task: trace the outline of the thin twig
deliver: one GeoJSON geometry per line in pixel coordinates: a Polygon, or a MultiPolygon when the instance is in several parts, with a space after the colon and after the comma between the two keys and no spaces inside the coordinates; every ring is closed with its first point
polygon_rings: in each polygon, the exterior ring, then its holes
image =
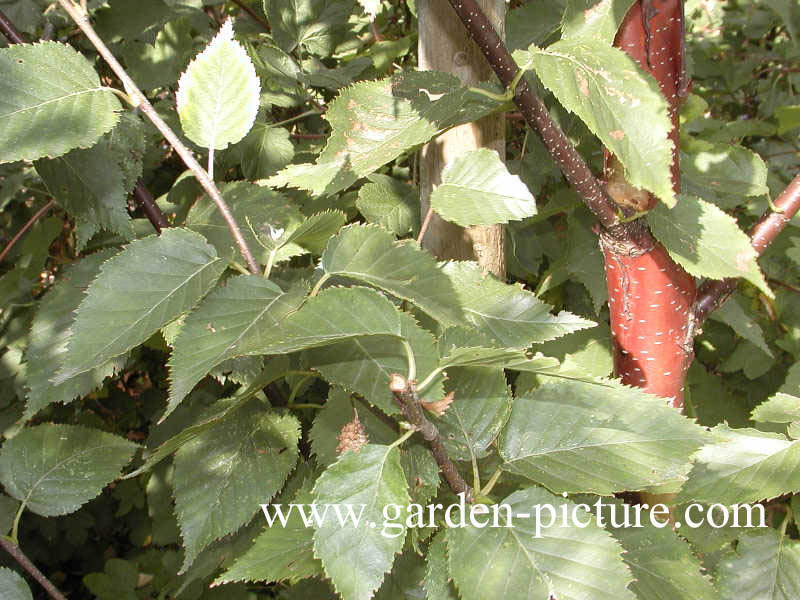
{"type": "Polygon", "coordinates": [[[133,194],[136,201],[157,232],[160,233],[162,229],[169,227],[170,225],[160,208],[156,205],[152,196],[140,179],[134,187],[133,194]]]}
{"type": "Polygon", "coordinates": [[[61,592],[55,586],[35,565],[24,553],[19,546],[4,536],[0,536],[0,545],[46,590],[49,596],[55,600],[66,600],[66,596],[61,592]]]}
{"type": "MultiPolygon", "coordinates": [[[[773,203],[777,211],[769,208],[752,228],[749,233],[751,244],[760,256],[791,220],[800,208],[800,175],[799,173],[773,203]]],[[[738,281],[735,277],[721,280],[708,280],[701,285],[698,291],[693,313],[694,323],[697,331],[709,314],[721,306],[735,289],[738,281]]]]}
{"type": "MultiPolygon", "coordinates": [[[[534,93],[522,77],[516,86],[513,100],[530,126],[539,136],[566,179],[581,196],[588,207],[604,228],[610,229],[618,224],[618,207],[591,171],[583,158],[550,116],[545,105],[534,93]]],[[[475,0],[448,0],[470,36],[476,43],[503,86],[507,88],[512,85],[519,71],[507,48],[475,0]]]]}
{"type": "Polygon", "coordinates": [[[79,7],[69,0],[58,0],[59,5],[64,9],[83,32],[124,85],[126,91],[136,103],[140,110],[149,118],[178,154],[216,205],[231,232],[239,250],[244,258],[251,273],[259,274],[260,270],[231,212],[214,183],[190,151],[164,121],[97,34],[89,22],[88,16],[80,11],[79,7]]]}
{"type": "Polygon", "coordinates": [[[454,464],[448,455],[437,427],[425,417],[414,383],[399,374],[391,374],[389,386],[410,424],[419,431],[430,447],[433,455],[444,477],[451,489],[456,494],[464,493],[467,502],[473,502],[473,490],[464,480],[458,472],[454,464]]]}
{"type": "Polygon", "coordinates": [[[370,21],[370,26],[372,34],[374,38],[375,42],[379,42],[383,41],[383,39],[375,23],[374,19],[373,19],[371,20],[370,21]]]}
{"type": "Polygon", "coordinates": [[[0,262],[4,259],[14,245],[33,224],[50,208],[54,205],[55,200],[51,199],[34,214],[14,236],[0,254],[0,262]]]}
{"type": "Polygon", "coordinates": [[[254,11],[248,6],[240,0],[231,0],[235,4],[251,17],[251,18],[264,28],[267,32],[271,32],[271,28],[268,22],[262,18],[254,11]]]}
{"type": "Polygon", "coordinates": [[[424,219],[422,223],[416,240],[418,244],[422,245],[421,244],[434,212],[432,206],[429,206],[424,219]]]}
{"type": "Polygon", "coordinates": [[[27,43],[27,41],[20,32],[2,11],[0,11],[0,30],[9,41],[10,42],[16,44],[22,44],[27,43]]]}

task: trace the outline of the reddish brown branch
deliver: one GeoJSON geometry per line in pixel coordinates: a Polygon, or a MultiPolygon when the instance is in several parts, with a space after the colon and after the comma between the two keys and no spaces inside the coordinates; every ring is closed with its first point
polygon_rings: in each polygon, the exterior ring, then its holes
{"type": "MultiPolygon", "coordinates": [[[[780,212],[773,211],[770,207],[762,216],[749,232],[751,244],[760,256],[790,221],[800,208],[800,175],[799,173],[773,203],[780,212]]],[[[738,280],[734,278],[720,280],[710,280],[703,283],[700,287],[694,309],[694,320],[697,330],[709,314],[721,306],[735,289],[738,280]]]]}
{"type": "Polygon", "coordinates": [[[404,415],[412,426],[418,431],[427,442],[440,469],[451,490],[456,494],[463,493],[468,502],[473,502],[473,490],[463,479],[448,455],[437,427],[425,417],[414,383],[409,381],[399,373],[391,376],[389,387],[400,406],[404,415]]]}
{"type": "Polygon", "coordinates": [[[135,185],[133,192],[134,197],[137,203],[153,226],[157,233],[160,233],[162,229],[169,227],[169,223],[161,210],[155,203],[153,197],[140,180],[135,185]]]}
{"type": "MultiPolygon", "coordinates": [[[[517,85],[514,100],[528,124],[539,136],[567,180],[579,194],[604,228],[612,228],[619,222],[616,205],[593,174],[582,157],[550,116],[545,105],[522,78],[517,85]]],[[[519,69],[504,44],[475,0],[448,0],[471,37],[476,43],[504,87],[508,88],[512,83],[519,69]]]]}
{"type": "Polygon", "coordinates": [[[0,261],[2,261],[10,251],[15,244],[23,235],[44,213],[52,207],[56,200],[51,199],[34,214],[14,236],[0,254],[0,261]]]}
{"type": "Polygon", "coordinates": [[[261,17],[250,7],[240,0],[232,0],[234,4],[235,4],[246,13],[255,21],[264,28],[267,32],[271,32],[271,28],[268,22],[261,17]]]}
{"type": "Polygon", "coordinates": [[[6,537],[0,535],[0,545],[46,590],[49,596],[55,600],[66,600],[66,596],[58,590],[55,586],[35,565],[24,553],[19,546],[6,537]]]}
{"type": "Polygon", "coordinates": [[[1,10],[0,12],[0,30],[10,43],[19,44],[27,43],[27,41],[20,32],[1,10]]]}

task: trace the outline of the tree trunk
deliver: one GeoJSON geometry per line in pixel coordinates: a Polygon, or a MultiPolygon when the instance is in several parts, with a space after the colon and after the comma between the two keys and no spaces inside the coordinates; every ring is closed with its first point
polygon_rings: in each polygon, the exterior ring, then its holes
{"type": "MultiPolygon", "coordinates": [[[[692,316],[696,290],[694,279],[670,258],[665,248],[652,238],[642,222],[628,224],[642,229],[623,245],[601,233],[601,243],[604,253],[615,356],[615,372],[624,383],[642,388],[651,393],[671,399],[676,408],[682,407],[685,376],[693,358],[692,345],[693,335],[692,316]]],[[[614,42],[655,78],[669,105],[669,115],[674,126],[669,138],[673,141],[672,185],[677,194],[680,190],[678,115],[683,100],[689,91],[685,75],[683,12],[683,0],[637,0],[626,16],[614,42]]],[[[643,211],[650,210],[658,200],[651,195],[632,187],[625,181],[622,167],[614,157],[607,153],[605,171],[609,194],[619,203],[643,211]]]]}
{"type": "MultiPolygon", "coordinates": [[[[489,79],[492,72],[475,43],[471,40],[449,5],[441,0],[418,0],[419,31],[419,69],[454,73],[464,85],[470,86],[489,79]]],[[[487,148],[497,151],[501,158],[505,159],[505,122],[503,114],[496,114],[472,123],[459,126],[439,136],[422,149],[420,177],[421,211],[424,220],[429,208],[429,196],[432,188],[440,183],[442,168],[460,154],[476,148],[487,148]]],[[[444,221],[434,213],[422,240],[422,246],[441,259],[476,260],[484,269],[503,279],[505,275],[505,233],[502,225],[463,227],[444,221]]],[[[480,5],[498,32],[504,32],[505,4],[504,0],[480,0],[480,5]]]]}

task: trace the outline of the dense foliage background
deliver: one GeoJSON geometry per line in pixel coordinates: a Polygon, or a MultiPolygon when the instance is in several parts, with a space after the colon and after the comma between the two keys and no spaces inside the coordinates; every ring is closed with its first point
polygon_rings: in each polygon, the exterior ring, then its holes
{"type": "MultiPolygon", "coordinates": [[[[795,1],[686,1],[688,70],[694,83],[681,115],[682,193],[675,210],[662,203],[649,216],[654,233],[693,276],[742,278],[736,292],[703,326],[688,375],[684,417],[661,400],[614,382],[605,275],[592,217],[495,83],[467,90],[451,75],[418,72],[416,2],[333,0],[115,0],[85,3],[97,32],[164,119],[205,165],[213,147],[213,175],[262,273],[253,276],[211,199],[157,129],[104,85],[129,93],[62,9],[40,0],[0,0],[0,9],[35,46],[8,45],[0,60],[0,249],[0,409],[0,527],[69,598],[223,598],[347,598],[478,598],[800,598],[800,544],[795,520],[800,489],[800,234],[796,217],[762,258],[742,257],[746,231],[800,170],[800,9],[795,1]],[[456,501],[419,434],[396,446],[405,418],[388,387],[390,373],[416,375],[429,403],[453,394],[452,404],[428,412],[458,470],[484,501],[574,503],[643,490],[671,494],[675,504],[763,502],[770,529],[559,529],[539,539],[526,530],[414,528],[391,540],[365,528],[266,528],[260,503],[367,501],[378,516],[383,503],[456,501]],[[469,261],[440,265],[413,242],[420,230],[418,147],[446,129],[499,110],[507,112],[507,168],[489,151],[477,151],[451,167],[432,202],[443,218],[465,225],[508,222],[507,281],[494,280],[469,261]],[[57,88],[76,97],[52,110],[16,112],[22,89],[45,94],[57,88]],[[172,225],[158,236],[135,198],[149,192],[172,225]],[[484,199],[496,191],[497,214],[484,199]]],[[[602,172],[604,138],[543,74],[558,65],[537,52],[564,37],[590,48],[576,59],[592,70],[592,44],[610,48],[608,39],[583,40],[577,18],[594,1],[511,1],[505,38],[517,61],[540,61],[526,76],[596,174],[602,172]]],[[[643,122],[636,104],[609,109],[602,94],[592,94],[587,114],[613,113],[627,135],[649,136],[662,121],[643,122]]],[[[666,197],[669,182],[632,150],[620,150],[640,185],[666,197]]],[[[640,74],[630,89],[644,111],[663,112],[640,74]]],[[[23,573],[10,555],[0,554],[0,564],[23,573]]],[[[17,586],[18,576],[0,568],[0,580],[17,586]]]]}

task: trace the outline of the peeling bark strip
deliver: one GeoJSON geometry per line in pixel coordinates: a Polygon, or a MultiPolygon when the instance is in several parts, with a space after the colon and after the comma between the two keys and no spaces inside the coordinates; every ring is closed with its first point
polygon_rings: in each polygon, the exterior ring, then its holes
{"type": "MultiPolygon", "coordinates": [[[[614,41],[614,46],[623,50],[657,81],[662,92],[668,103],[668,114],[673,126],[668,138],[673,142],[673,159],[671,169],[673,187],[678,194],[680,187],[679,145],[679,113],[681,105],[688,94],[688,84],[685,68],[683,0],[639,0],[634,3],[621,24],[614,41]]],[[[618,180],[621,167],[606,157],[606,177],[609,181],[618,180]]],[[[638,210],[648,210],[655,206],[657,199],[648,194],[647,205],[638,210]]]]}
{"type": "Polygon", "coordinates": [[[422,436],[426,440],[441,471],[450,488],[455,494],[464,493],[466,501],[473,502],[473,490],[463,479],[448,455],[436,426],[425,417],[414,383],[397,373],[391,375],[389,386],[395,398],[400,405],[403,413],[410,423],[422,436]]]}

